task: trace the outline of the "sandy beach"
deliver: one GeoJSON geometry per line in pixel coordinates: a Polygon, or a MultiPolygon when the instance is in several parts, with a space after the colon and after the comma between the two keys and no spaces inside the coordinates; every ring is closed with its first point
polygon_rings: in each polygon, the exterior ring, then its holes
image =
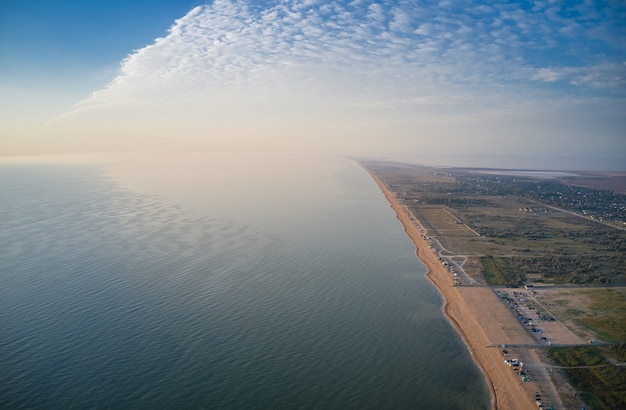
{"type": "Polygon", "coordinates": [[[418,258],[426,265],[428,271],[427,276],[442,294],[444,301],[444,313],[464,340],[474,360],[482,372],[491,395],[492,409],[536,409],[535,392],[551,397],[550,404],[556,408],[562,408],[552,381],[541,361],[537,350],[532,348],[536,343],[520,323],[514,319],[511,313],[490,287],[454,286],[453,277],[429,248],[420,225],[380,180],[370,173],[381,189],[402,223],[407,234],[416,246],[418,258]],[[520,376],[504,363],[501,345],[507,345],[509,356],[521,359],[532,373],[530,382],[523,382],[520,376]],[[525,346],[516,350],[514,345],[525,346]]]}

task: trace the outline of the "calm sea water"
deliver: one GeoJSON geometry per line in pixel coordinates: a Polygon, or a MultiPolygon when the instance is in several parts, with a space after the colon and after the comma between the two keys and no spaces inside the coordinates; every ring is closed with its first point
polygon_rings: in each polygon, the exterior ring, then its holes
{"type": "Polygon", "coordinates": [[[359,165],[344,158],[217,155],[125,161],[110,165],[43,163],[0,164],[0,408],[219,408],[256,409],[318,408],[323,409],[488,409],[488,396],[481,376],[456,333],[441,314],[441,298],[424,276],[425,267],[416,259],[413,246],[377,186],[359,165]]]}

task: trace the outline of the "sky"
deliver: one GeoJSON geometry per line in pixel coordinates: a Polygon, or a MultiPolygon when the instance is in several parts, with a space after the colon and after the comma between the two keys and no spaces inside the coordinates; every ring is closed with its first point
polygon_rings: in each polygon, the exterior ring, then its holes
{"type": "Polygon", "coordinates": [[[349,1],[284,0],[280,1],[93,1],[0,0],[0,156],[102,152],[155,151],[175,152],[298,151],[395,158],[410,157],[443,162],[474,157],[474,166],[497,164],[501,166],[557,168],[565,168],[626,170],[626,1],[548,0],[511,2],[462,0],[452,1],[349,1]]]}

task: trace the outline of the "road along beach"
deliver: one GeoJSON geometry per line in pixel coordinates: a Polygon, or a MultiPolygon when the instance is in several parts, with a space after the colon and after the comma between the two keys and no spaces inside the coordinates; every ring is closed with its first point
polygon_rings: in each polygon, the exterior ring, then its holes
{"type": "Polygon", "coordinates": [[[454,286],[454,278],[429,247],[425,232],[407,208],[400,203],[396,197],[380,179],[370,171],[366,169],[377,183],[394,210],[416,248],[417,255],[428,269],[427,276],[442,294],[444,301],[443,309],[446,316],[464,340],[476,363],[482,371],[491,395],[493,409],[536,409],[538,405],[537,397],[550,398],[544,402],[556,408],[563,408],[550,377],[547,373],[536,349],[537,344],[522,325],[515,319],[491,288],[482,286],[454,286]],[[525,364],[526,369],[535,369],[527,382],[505,362],[508,357],[514,357],[525,364]],[[511,347],[506,347],[507,357],[503,355],[502,345],[511,347]]]}

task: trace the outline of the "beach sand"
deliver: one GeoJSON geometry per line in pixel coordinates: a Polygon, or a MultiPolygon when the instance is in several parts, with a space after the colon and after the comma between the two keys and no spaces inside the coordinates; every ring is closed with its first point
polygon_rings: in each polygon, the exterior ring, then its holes
{"type": "Polygon", "coordinates": [[[481,370],[491,395],[492,409],[538,409],[534,393],[539,392],[542,398],[549,397],[548,403],[556,408],[562,408],[558,395],[537,350],[532,348],[536,343],[526,330],[501,301],[490,287],[454,286],[453,277],[429,248],[421,228],[409,212],[377,177],[370,173],[381,189],[402,223],[406,232],[417,248],[417,255],[428,268],[427,276],[442,294],[444,301],[443,312],[464,340],[474,360],[481,370]],[[531,382],[522,382],[521,377],[505,364],[501,345],[507,345],[509,359],[513,357],[522,360],[531,372],[531,382]],[[524,345],[519,348],[509,345],[524,345]]]}

